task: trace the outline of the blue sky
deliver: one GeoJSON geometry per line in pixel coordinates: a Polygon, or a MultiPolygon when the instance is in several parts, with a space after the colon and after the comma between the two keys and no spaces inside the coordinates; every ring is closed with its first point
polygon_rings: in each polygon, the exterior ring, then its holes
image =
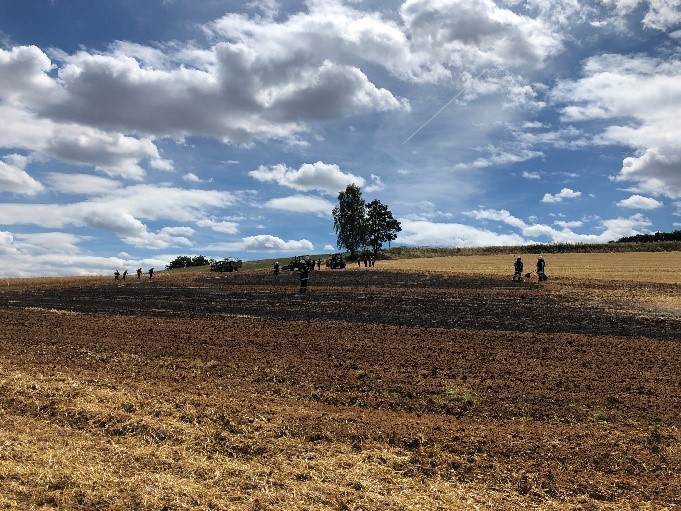
{"type": "Polygon", "coordinates": [[[107,0],[0,0],[0,276],[108,274],[115,269],[160,268],[179,255],[234,256],[247,260],[334,251],[336,241],[331,213],[339,192],[351,183],[359,185],[366,201],[380,199],[403,226],[395,245],[462,247],[567,242],[586,243],[605,242],[633,234],[681,229],[681,0],[465,0],[347,1],[107,0]]]}

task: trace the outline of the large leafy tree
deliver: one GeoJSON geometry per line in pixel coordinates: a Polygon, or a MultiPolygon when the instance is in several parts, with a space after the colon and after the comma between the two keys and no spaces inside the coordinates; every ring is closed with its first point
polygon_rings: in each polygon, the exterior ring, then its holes
{"type": "Polygon", "coordinates": [[[372,249],[375,256],[382,247],[382,244],[396,239],[397,233],[401,231],[401,223],[395,219],[387,206],[383,204],[378,200],[373,200],[366,206],[368,230],[367,239],[369,245],[372,249]]]}
{"type": "Polygon", "coordinates": [[[211,264],[211,260],[202,255],[198,255],[193,257],[183,255],[178,257],[167,265],[166,264],[166,269],[182,268],[196,266],[202,266],[206,265],[211,264]]]}
{"type": "Polygon", "coordinates": [[[358,250],[359,251],[367,245],[368,224],[365,209],[365,202],[362,198],[361,190],[358,186],[351,184],[346,187],[345,191],[341,191],[338,196],[338,204],[333,210],[334,226],[337,237],[337,246],[348,250],[352,258],[358,250]]]}

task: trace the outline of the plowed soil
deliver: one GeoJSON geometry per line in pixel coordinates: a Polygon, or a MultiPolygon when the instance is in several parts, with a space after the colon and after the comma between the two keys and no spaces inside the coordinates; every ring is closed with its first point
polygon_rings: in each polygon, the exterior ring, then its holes
{"type": "Polygon", "coordinates": [[[78,281],[61,285],[7,286],[0,298],[0,507],[86,509],[681,509],[681,313],[676,307],[681,285],[646,282],[551,279],[545,283],[442,273],[370,270],[313,271],[308,294],[298,295],[296,274],[261,272],[162,274],[152,279],[78,281]],[[72,472],[55,467],[71,463],[72,472]]]}

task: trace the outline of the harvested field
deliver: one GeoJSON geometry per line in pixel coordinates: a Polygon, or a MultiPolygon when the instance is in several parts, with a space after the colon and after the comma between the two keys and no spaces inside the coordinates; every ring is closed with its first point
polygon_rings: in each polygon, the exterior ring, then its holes
{"type": "Polygon", "coordinates": [[[511,282],[490,258],[483,261],[491,277],[465,267],[454,272],[420,260],[379,262],[375,268],[312,272],[309,294],[298,297],[296,275],[285,272],[276,278],[268,272],[158,274],[158,278],[118,282],[103,278],[9,281],[0,294],[0,509],[18,509],[432,510],[438,509],[655,510],[681,508],[681,380],[677,371],[681,353],[681,282],[655,278],[615,261],[631,278],[585,275],[583,279],[559,274],[558,256],[550,256],[547,283],[511,282]]]}

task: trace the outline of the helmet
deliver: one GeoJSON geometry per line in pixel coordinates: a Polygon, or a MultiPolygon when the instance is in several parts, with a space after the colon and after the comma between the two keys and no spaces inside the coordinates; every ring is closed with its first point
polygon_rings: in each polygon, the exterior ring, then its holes
{"type": "Polygon", "coordinates": [[[538,258],[539,260],[543,260],[543,256],[539,256],[538,258]]]}

